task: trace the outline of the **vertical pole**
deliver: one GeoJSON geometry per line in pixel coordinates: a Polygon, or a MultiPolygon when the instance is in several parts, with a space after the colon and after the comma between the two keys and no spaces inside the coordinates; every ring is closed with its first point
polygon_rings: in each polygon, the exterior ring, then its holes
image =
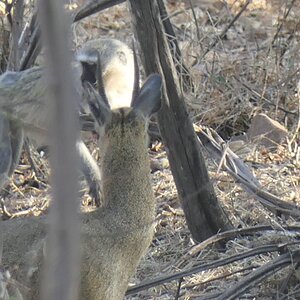
{"type": "Polygon", "coordinates": [[[40,0],[38,4],[38,15],[41,26],[42,41],[44,46],[47,60],[46,76],[50,92],[48,96],[49,109],[53,117],[53,121],[50,127],[50,138],[51,154],[50,158],[52,173],[53,196],[49,218],[50,225],[46,245],[46,259],[42,287],[42,299],[49,300],[74,300],[78,298],[79,266],[79,250],[80,240],[79,236],[78,199],[78,162],[75,144],[78,136],[79,122],[77,117],[79,98],[75,91],[71,67],[71,58],[69,53],[70,41],[71,18],[65,13],[64,1],[56,0],[40,0]]]}

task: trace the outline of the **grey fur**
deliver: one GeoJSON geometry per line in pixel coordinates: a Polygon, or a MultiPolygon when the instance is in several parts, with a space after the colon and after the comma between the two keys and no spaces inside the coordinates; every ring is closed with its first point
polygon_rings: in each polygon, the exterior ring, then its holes
{"type": "MultiPolygon", "coordinates": [[[[49,84],[43,74],[43,68],[39,67],[34,67],[21,72],[6,72],[0,76],[0,110],[4,117],[10,121],[9,128],[5,134],[10,136],[6,141],[5,149],[0,148],[0,156],[2,160],[6,159],[7,164],[7,169],[0,173],[0,188],[4,185],[8,178],[13,172],[19,160],[21,150],[23,143],[23,131],[31,138],[35,140],[39,145],[47,143],[47,129],[50,123],[47,107],[47,103],[44,96],[45,95],[49,84]],[[8,161],[6,158],[10,149],[11,156],[8,161]]],[[[81,80],[82,68],[80,62],[85,62],[95,66],[96,62],[96,57],[92,55],[96,51],[100,53],[101,67],[103,74],[104,86],[111,107],[116,108],[121,106],[126,107],[130,107],[130,102],[134,79],[134,74],[133,55],[131,49],[126,45],[120,41],[113,39],[97,39],[87,42],[78,52],[76,56],[78,63],[74,62],[73,67],[76,82],[74,86],[78,93],[82,94],[82,87],[81,80]]],[[[99,183],[101,179],[100,173],[96,163],[84,143],[80,139],[76,146],[80,158],[82,171],[89,185],[91,194],[97,205],[100,205],[100,187],[99,183]]],[[[84,101],[79,105],[84,107],[84,101]]]]}
{"type": "Polygon", "coordinates": [[[93,50],[97,50],[99,52],[100,56],[102,75],[105,91],[111,107],[113,109],[121,107],[130,107],[132,93],[134,82],[134,63],[133,52],[127,45],[120,41],[113,39],[97,39],[86,42],[83,46],[77,53],[76,57],[78,61],[96,64],[97,62],[97,58],[94,54],[93,50]]]}

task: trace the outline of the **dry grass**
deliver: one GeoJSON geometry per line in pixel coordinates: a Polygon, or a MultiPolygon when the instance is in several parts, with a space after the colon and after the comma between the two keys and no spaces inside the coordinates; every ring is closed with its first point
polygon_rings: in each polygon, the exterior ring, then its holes
{"type": "MultiPolygon", "coordinates": [[[[186,101],[193,122],[210,126],[218,131],[224,139],[246,131],[254,114],[262,111],[286,126],[289,132],[289,144],[281,146],[274,152],[248,145],[247,151],[242,152],[241,156],[266,190],[286,201],[300,204],[300,181],[299,113],[300,107],[299,80],[300,44],[300,3],[286,0],[253,1],[237,21],[229,28],[220,40],[220,35],[246,1],[229,0],[225,1],[206,1],[194,0],[192,9],[189,1],[168,1],[168,8],[182,51],[184,61],[191,71],[195,85],[195,91],[186,93],[186,101]],[[211,49],[216,39],[219,39],[215,46],[211,49]]],[[[155,151],[151,151],[151,160],[165,166],[152,174],[157,203],[157,223],[155,237],[146,257],[144,258],[132,283],[136,284],[144,280],[188,269],[196,265],[228,257],[263,245],[299,242],[299,233],[286,231],[279,232],[267,231],[251,235],[241,236],[228,240],[220,250],[212,244],[200,250],[189,253],[195,246],[187,227],[169,167],[165,163],[166,155],[162,147],[155,147],[155,151]]],[[[145,290],[135,295],[127,296],[127,299],[189,299],[209,299],[208,295],[224,291],[257,268],[277,257],[279,253],[275,252],[247,258],[225,266],[204,271],[185,278],[181,283],[180,291],[177,296],[178,281],[174,281],[145,290]]],[[[239,187],[228,174],[219,169],[215,161],[211,160],[210,154],[204,151],[211,178],[219,199],[235,227],[246,227],[260,225],[271,225],[277,228],[288,225],[300,225],[299,221],[292,218],[281,218],[268,211],[256,200],[239,187]]],[[[25,154],[10,184],[5,195],[5,203],[11,212],[22,211],[34,207],[28,212],[36,214],[44,205],[44,201],[49,189],[47,181],[49,170],[45,159],[39,159],[37,164],[41,170],[37,179],[31,170],[25,154]]],[[[130,24],[130,17],[125,5],[120,5],[101,14],[87,19],[74,26],[75,47],[85,40],[100,36],[112,36],[130,43],[132,35],[130,24]]],[[[300,275],[299,270],[289,267],[275,274],[246,292],[240,299],[300,299],[300,275]]],[[[89,197],[85,192],[83,206],[90,204],[89,197]]],[[[93,150],[96,146],[90,141],[90,146],[93,150]]]]}

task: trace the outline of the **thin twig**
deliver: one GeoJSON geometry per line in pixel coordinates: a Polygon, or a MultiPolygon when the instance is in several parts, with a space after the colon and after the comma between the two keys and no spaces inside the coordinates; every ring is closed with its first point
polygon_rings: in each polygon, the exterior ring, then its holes
{"type": "Polygon", "coordinates": [[[180,292],[182,283],[183,282],[183,278],[180,278],[178,281],[178,285],[176,293],[174,300],[178,300],[180,296],[180,292]]]}
{"type": "Polygon", "coordinates": [[[256,91],[247,84],[241,80],[241,79],[234,75],[234,79],[238,81],[240,83],[249,91],[255,96],[260,99],[271,105],[284,112],[288,114],[295,115],[297,115],[297,113],[288,110],[283,107],[279,106],[276,104],[275,104],[270,100],[266,98],[262,95],[256,91]]]}
{"type": "MultiPolygon", "coordinates": [[[[286,19],[288,16],[293,6],[296,1],[297,0],[292,0],[284,14],[283,19],[283,20],[287,20],[286,19]]],[[[271,43],[272,45],[273,46],[283,26],[283,23],[285,22],[281,22],[277,29],[275,34],[273,38],[271,43]]]]}
{"type": "Polygon", "coordinates": [[[239,298],[245,291],[262,281],[266,278],[272,275],[282,269],[292,264],[300,262],[300,250],[297,250],[291,253],[286,253],[273,260],[262,266],[242,279],[236,284],[232,287],[226,290],[222,295],[217,298],[217,300],[231,300],[239,298]]]}
{"type": "Polygon", "coordinates": [[[32,170],[33,170],[36,177],[40,177],[40,175],[38,171],[38,169],[35,162],[34,161],[32,157],[32,155],[30,147],[30,143],[28,138],[25,138],[24,143],[24,148],[27,154],[29,162],[31,166],[32,170]]]}
{"type": "Polygon", "coordinates": [[[93,0],[89,2],[85,5],[86,6],[80,8],[76,13],[74,16],[73,22],[76,22],[81,20],[92,15],[101,11],[105,9],[122,3],[126,1],[127,0],[93,0]]]}
{"type": "Polygon", "coordinates": [[[291,268],[286,276],[283,281],[282,281],[278,291],[278,294],[281,295],[287,292],[287,287],[290,280],[292,276],[295,272],[295,270],[299,268],[300,264],[300,263],[296,263],[294,267],[295,268],[291,268]]]}
{"type": "MultiPolygon", "coordinates": [[[[81,8],[74,14],[73,18],[73,22],[76,22],[101,11],[112,6],[125,2],[125,0],[100,0],[96,1],[91,0],[88,4],[81,8]]],[[[36,25],[35,26],[30,39],[29,45],[21,60],[21,71],[27,68],[33,64],[41,49],[40,40],[40,30],[39,26],[36,22],[32,22],[36,25]]],[[[32,17],[35,18],[35,15],[32,17]]]]}
{"type": "Polygon", "coordinates": [[[24,6],[24,2],[23,0],[19,0],[15,3],[14,7],[12,19],[11,39],[9,40],[11,41],[10,46],[10,52],[7,69],[10,70],[17,70],[18,68],[19,59],[20,53],[20,47],[18,46],[18,42],[20,38],[22,30],[23,22],[24,6]]]}
{"type": "MultiPolygon", "coordinates": [[[[264,190],[257,179],[252,174],[248,167],[244,163],[229,147],[226,151],[223,167],[235,180],[238,183],[242,186],[245,191],[250,193],[264,206],[274,213],[280,213],[289,216],[300,218],[300,206],[282,200],[278,197],[264,190]]],[[[219,158],[224,156],[224,145],[226,144],[222,138],[212,129],[207,127],[194,125],[194,127],[201,143],[212,155],[219,158]]]]}
{"type": "Polygon", "coordinates": [[[207,270],[212,269],[219,267],[253,256],[260,255],[272,252],[280,252],[288,245],[290,245],[290,243],[279,245],[266,245],[235,255],[226,258],[211,262],[202,264],[198,266],[193,267],[187,270],[183,271],[170,275],[161,276],[157,278],[143,282],[135,286],[131,287],[127,290],[126,295],[130,295],[155,286],[159,285],[188,276],[207,270]]]}
{"type": "Polygon", "coordinates": [[[196,65],[197,64],[217,45],[219,41],[223,39],[228,31],[234,24],[239,18],[246,9],[251,2],[253,0],[247,0],[243,6],[240,10],[234,17],[230,22],[222,31],[219,35],[216,36],[214,40],[208,47],[205,51],[200,58],[195,61],[192,66],[196,65]]]}
{"type": "MultiPolygon", "coordinates": [[[[11,218],[12,216],[12,214],[8,211],[6,207],[3,199],[0,199],[0,204],[2,211],[2,220],[6,220],[11,218]]],[[[3,247],[2,249],[2,245],[0,249],[2,252],[3,247]]]]}
{"type": "Polygon", "coordinates": [[[173,61],[177,71],[180,80],[182,80],[181,84],[185,91],[186,90],[188,89],[193,91],[194,89],[194,85],[192,79],[192,78],[188,69],[184,64],[180,48],[173,28],[173,24],[171,22],[164,3],[162,0],[157,0],[158,5],[162,21],[165,31],[169,46],[172,51],[171,50],[172,54],[173,61]]]}
{"type": "Polygon", "coordinates": [[[190,7],[190,8],[192,12],[193,17],[196,29],[196,33],[198,42],[200,42],[201,36],[200,38],[200,33],[198,21],[195,11],[192,0],[188,0],[190,7]]]}
{"type": "MultiPolygon", "coordinates": [[[[185,289],[190,288],[197,287],[201,286],[206,285],[209,283],[223,279],[225,279],[232,276],[236,274],[243,273],[250,270],[251,271],[254,269],[258,268],[260,266],[254,265],[252,265],[229,273],[225,273],[225,274],[220,276],[214,277],[210,279],[203,281],[200,283],[198,283],[187,285],[184,286],[185,289]]],[[[218,295],[222,294],[219,291],[218,295]]],[[[249,274],[249,273],[250,272],[246,273],[249,274]]]]}
{"type": "Polygon", "coordinates": [[[261,231],[267,231],[282,232],[286,231],[290,233],[292,231],[294,231],[300,234],[300,226],[286,226],[275,228],[273,226],[267,225],[258,225],[260,226],[256,226],[244,228],[240,228],[219,233],[194,246],[188,253],[188,256],[194,256],[209,245],[216,243],[221,240],[233,239],[239,236],[242,236],[256,234],[261,231]]]}

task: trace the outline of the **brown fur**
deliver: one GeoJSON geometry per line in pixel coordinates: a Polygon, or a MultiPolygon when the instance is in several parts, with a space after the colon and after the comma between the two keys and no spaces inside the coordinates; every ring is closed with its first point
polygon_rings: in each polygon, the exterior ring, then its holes
{"type": "MultiPolygon", "coordinates": [[[[134,273],[139,261],[151,242],[154,230],[155,202],[150,180],[150,169],[146,143],[146,121],[142,115],[130,108],[114,110],[103,131],[103,135],[100,139],[102,154],[102,169],[103,191],[105,202],[104,206],[90,213],[82,214],[82,254],[80,299],[92,300],[117,300],[123,298],[130,278],[134,273]]],[[[39,294],[40,271],[42,267],[44,248],[43,240],[46,235],[45,219],[35,218],[4,221],[2,225],[3,239],[3,254],[2,261],[11,271],[12,275],[19,283],[30,288],[21,290],[26,299],[37,299],[39,294]]]]}

